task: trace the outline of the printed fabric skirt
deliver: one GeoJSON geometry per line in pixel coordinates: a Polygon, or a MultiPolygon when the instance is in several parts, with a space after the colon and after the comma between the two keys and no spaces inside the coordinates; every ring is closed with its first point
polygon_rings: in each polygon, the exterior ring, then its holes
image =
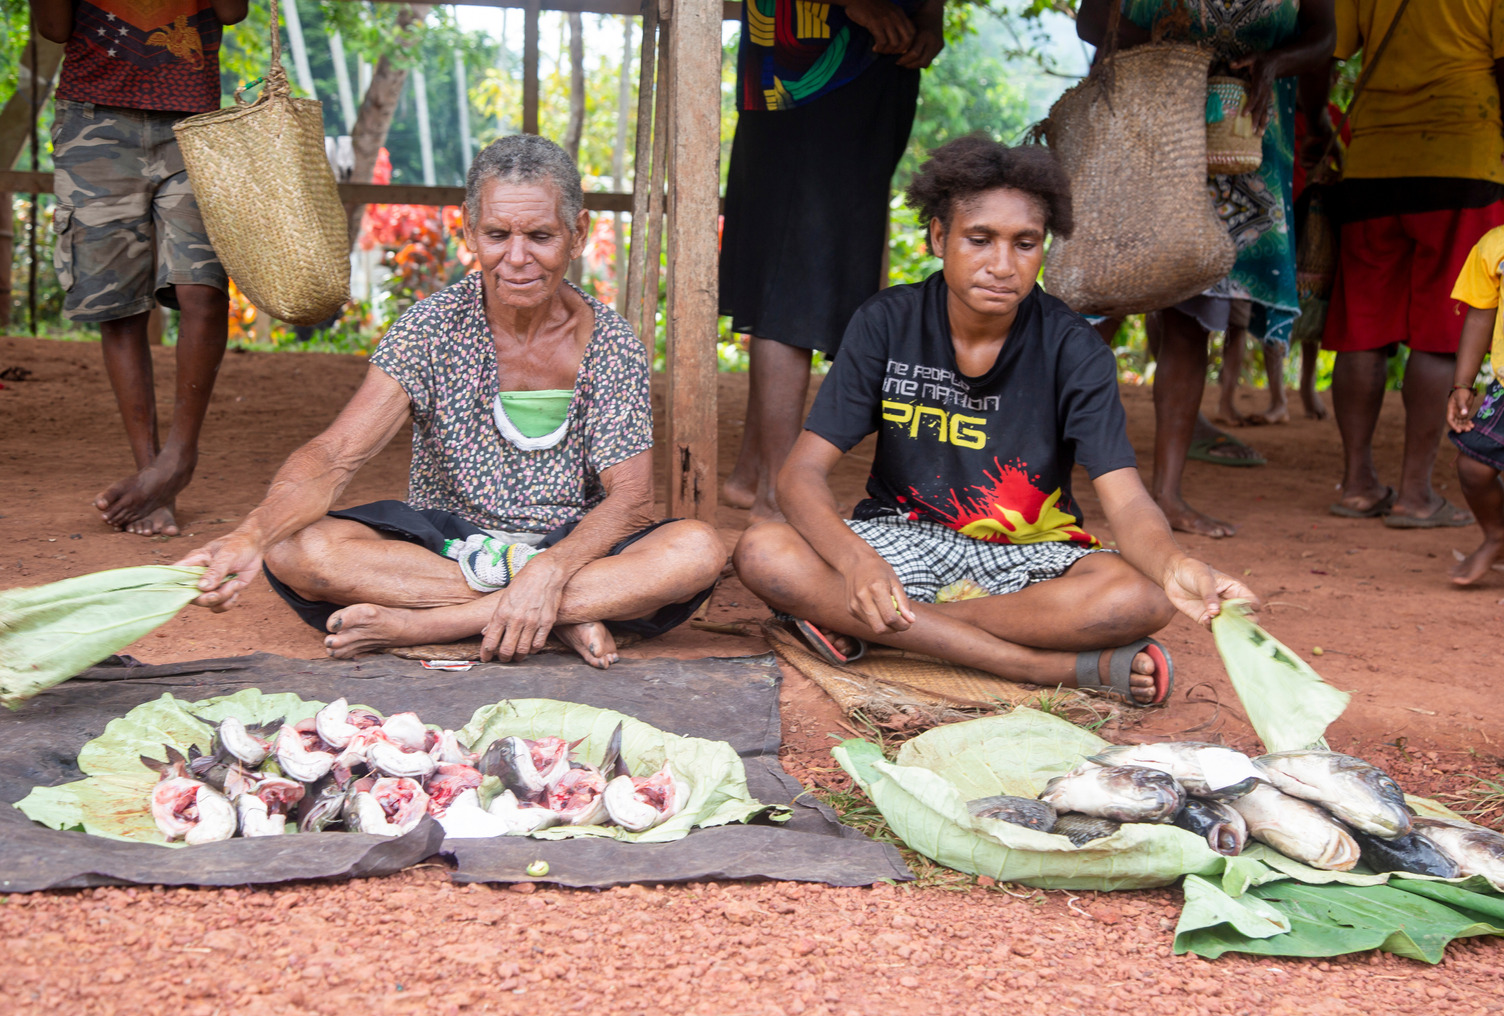
{"type": "Polygon", "coordinates": [[[920,71],[901,68],[889,58],[879,60],[851,82],[808,104],[786,109],[740,112],[730,158],[719,276],[720,314],[732,317],[732,331],[834,355],[854,311],[880,289],[891,179],[908,141],[916,108],[920,71]]]}
{"type": "Polygon", "coordinates": [[[1482,401],[1473,419],[1473,430],[1448,435],[1462,453],[1504,473],[1504,387],[1496,378],[1486,388],[1482,401]]]}

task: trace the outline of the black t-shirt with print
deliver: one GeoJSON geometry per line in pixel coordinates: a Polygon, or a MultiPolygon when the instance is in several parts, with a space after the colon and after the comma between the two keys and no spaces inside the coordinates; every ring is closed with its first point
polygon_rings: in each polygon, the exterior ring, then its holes
{"type": "Polygon", "coordinates": [[[846,329],[840,352],[821,388],[804,427],[846,451],[877,430],[877,447],[865,499],[852,513],[858,520],[893,514],[936,522],[978,539],[1007,543],[1066,541],[1095,545],[1070,490],[1071,469],[1078,461],[1092,478],[1136,464],[1117,387],[1115,357],[1094,330],[1062,302],[1036,288],[1020,304],[1018,315],[994,365],[983,376],[967,377],[958,370],[948,321],[947,286],[938,271],[922,283],[891,287],[865,302],[846,329]]]}

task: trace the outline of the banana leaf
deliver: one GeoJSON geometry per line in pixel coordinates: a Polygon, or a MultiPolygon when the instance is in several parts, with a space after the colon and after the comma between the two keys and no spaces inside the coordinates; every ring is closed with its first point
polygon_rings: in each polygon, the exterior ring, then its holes
{"type": "Polygon", "coordinates": [[[1186,883],[1187,903],[1176,930],[1175,953],[1191,952],[1212,960],[1229,951],[1262,955],[1325,957],[1378,949],[1433,964],[1442,961],[1446,945],[1458,937],[1504,934],[1504,897],[1439,882],[1396,878],[1383,885],[1308,885],[1288,879],[1250,888],[1242,899],[1232,899],[1209,882],[1190,876],[1186,883]],[[1289,930],[1260,934],[1259,919],[1270,925],[1285,923],[1289,930]]]}
{"type": "MultiPolygon", "coordinates": [[[[326,703],[305,700],[292,693],[265,694],[254,688],[231,694],[187,703],[168,694],[138,706],[107,724],[103,733],[82,747],[77,763],[86,778],[54,787],[38,787],[15,806],[34,821],[58,829],[80,828],[91,834],[136,842],[166,843],[150,814],[149,798],[159,776],[140,761],[141,755],[164,760],[168,745],[186,755],[191,745],[208,754],[217,722],[232,715],[251,726],[281,717],[289,724],[312,716],[326,703]]],[[[457,734],[464,744],[484,746],[508,734],[536,738],[548,735],[583,741],[576,749],[580,758],[598,763],[616,723],[623,723],[623,752],[634,774],[645,775],[668,763],[691,786],[689,800],[680,813],[662,825],[639,834],[613,827],[576,827],[543,831],[541,837],[608,836],[635,842],[660,842],[682,838],[693,827],[742,822],[767,812],[775,821],[787,817],[787,809],[772,808],[750,798],[743,763],[729,744],[667,733],[619,712],[547,699],[518,699],[481,707],[457,734]]]]}
{"type": "Polygon", "coordinates": [[[1341,716],[1351,696],[1325,683],[1318,674],[1297,655],[1249,619],[1246,601],[1229,601],[1211,625],[1216,647],[1252,726],[1270,753],[1304,748],[1321,740],[1329,724],[1341,716]]]}
{"type": "Polygon", "coordinates": [[[201,592],[195,586],[205,569],[150,565],[102,571],[36,587],[15,588],[0,592],[0,703],[13,710],[44,689],[63,682],[141,638],[173,617],[201,592]]]}
{"type": "Polygon", "coordinates": [[[1109,890],[1163,886],[1190,872],[1218,878],[1229,893],[1240,894],[1247,885],[1270,876],[1267,866],[1247,857],[1228,858],[1211,850],[1204,838],[1170,825],[1127,824],[1111,835],[1078,847],[1064,837],[969,814],[966,801],[997,794],[1036,797],[1051,777],[1062,774],[1109,743],[1061,718],[1019,707],[1006,714],[937,727],[904,744],[895,763],[886,762],[877,746],[855,738],[834,748],[835,759],[858,782],[906,845],[939,863],[961,871],[1044,888],[1109,890]]]}
{"type": "MultiPolygon", "coordinates": [[[[531,739],[554,735],[569,741],[584,740],[574,749],[580,759],[598,765],[617,723],[623,724],[622,753],[633,775],[647,776],[669,763],[675,775],[689,783],[689,799],[680,812],[657,827],[636,834],[615,826],[556,827],[532,834],[539,839],[560,839],[584,836],[606,836],[629,842],[650,843],[682,839],[693,827],[708,827],[746,821],[765,813],[776,822],[788,818],[788,810],[762,804],[749,795],[743,763],[727,742],[681,736],[658,729],[625,714],[580,704],[547,699],[516,699],[481,708],[457,734],[461,742],[481,750],[500,737],[515,736],[531,739]]],[[[483,801],[496,786],[483,786],[483,801]]]]}

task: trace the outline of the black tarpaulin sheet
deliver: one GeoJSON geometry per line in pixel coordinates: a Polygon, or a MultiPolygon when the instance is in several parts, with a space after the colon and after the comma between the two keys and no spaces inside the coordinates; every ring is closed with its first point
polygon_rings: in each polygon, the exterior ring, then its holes
{"type": "Polygon", "coordinates": [[[552,698],[620,711],[668,732],[729,742],[744,761],[750,793],[764,803],[790,805],[794,816],[786,823],[697,829],[682,840],[665,844],[633,844],[598,838],[546,841],[514,837],[442,842],[442,830],[430,821],[395,841],[343,832],[236,840],[188,848],[122,842],[38,826],[12,807],[0,807],[0,893],[107,884],[236,885],[388,874],[440,851],[453,856],[458,881],[526,881],[525,867],[538,859],[550,863],[546,882],[592,887],[723,878],[764,878],[855,885],[912,877],[895,849],[842,827],[828,808],[812,800],[779,764],[778,670],[771,657],[695,660],[623,660],[604,672],[550,653],[517,664],[482,664],[467,672],[426,671],[415,661],[382,656],[358,661],[303,660],[257,655],[156,666],[103,665],[37,696],[15,713],[0,715],[0,802],[14,804],[38,785],[55,785],[81,778],[75,756],[112,719],[165,693],[190,701],[252,688],[326,701],[342,696],[386,713],[414,710],[425,722],[458,729],[479,707],[512,698],[552,698]]]}

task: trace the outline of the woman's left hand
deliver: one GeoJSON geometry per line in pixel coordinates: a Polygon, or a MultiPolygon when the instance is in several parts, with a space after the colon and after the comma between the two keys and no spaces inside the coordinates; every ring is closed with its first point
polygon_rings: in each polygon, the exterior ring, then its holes
{"type": "Polygon", "coordinates": [[[1270,53],[1255,53],[1231,62],[1230,67],[1236,70],[1246,70],[1248,74],[1248,107],[1255,129],[1262,131],[1271,119],[1273,94],[1277,71],[1270,53]]]}
{"type": "Polygon", "coordinates": [[[1207,625],[1221,612],[1223,602],[1232,599],[1246,599],[1256,611],[1261,604],[1257,596],[1244,584],[1198,560],[1181,555],[1166,570],[1163,588],[1175,607],[1198,624],[1207,625]]]}
{"type": "Polygon", "coordinates": [[[491,619],[483,630],[481,659],[486,662],[493,657],[502,662],[510,662],[542,650],[556,621],[567,577],[549,561],[546,552],[529,559],[506,588],[492,595],[495,605],[491,619]]]}

